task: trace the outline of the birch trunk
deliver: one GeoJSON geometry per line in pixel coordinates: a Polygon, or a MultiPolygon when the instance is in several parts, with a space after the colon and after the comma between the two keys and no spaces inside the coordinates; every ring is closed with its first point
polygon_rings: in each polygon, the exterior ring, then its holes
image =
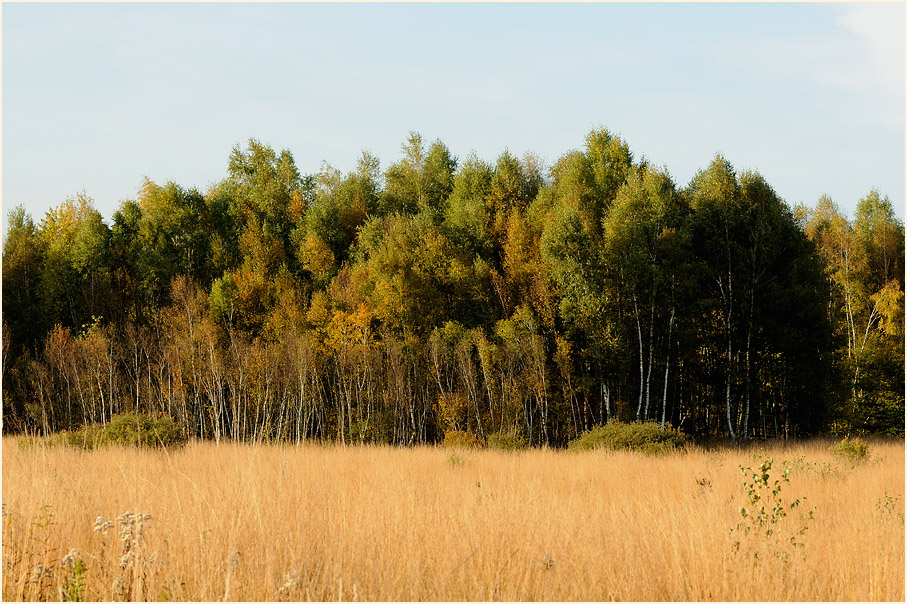
{"type": "Polygon", "coordinates": [[[639,399],[637,411],[637,420],[641,420],[644,391],[644,367],[643,344],[643,340],[639,312],[636,298],[634,294],[634,309],[636,317],[638,337],[639,349],[640,376],[639,399]]]}
{"type": "Polygon", "coordinates": [[[667,342],[665,368],[664,388],[662,402],[662,408],[661,427],[664,429],[666,417],[666,401],[667,397],[670,362],[671,340],[673,323],[675,315],[675,309],[672,305],[669,323],[669,328],[667,342]]]}
{"type": "Polygon", "coordinates": [[[645,406],[644,417],[647,421],[649,417],[651,384],[651,379],[653,362],[654,346],[654,315],[655,305],[654,296],[653,296],[650,313],[649,346],[649,351],[648,366],[646,374],[646,383],[645,406]]]}

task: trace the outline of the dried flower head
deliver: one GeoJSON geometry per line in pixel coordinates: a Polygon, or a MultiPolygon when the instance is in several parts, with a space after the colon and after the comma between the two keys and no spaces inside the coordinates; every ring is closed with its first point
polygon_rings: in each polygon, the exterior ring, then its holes
{"type": "Polygon", "coordinates": [[[150,514],[134,513],[130,511],[126,511],[115,519],[120,524],[120,537],[122,542],[130,541],[138,537],[144,537],[144,523],[154,519],[150,514]]]}
{"type": "Polygon", "coordinates": [[[98,516],[95,521],[94,526],[94,532],[103,532],[105,535],[108,530],[114,526],[113,522],[101,516],[98,516]]]}
{"type": "Polygon", "coordinates": [[[68,569],[74,568],[78,562],[82,562],[83,558],[76,548],[72,548],[67,555],[62,558],[61,562],[64,567],[68,569]]]}
{"type": "Polygon", "coordinates": [[[42,564],[38,563],[33,569],[31,580],[35,581],[39,581],[43,578],[52,576],[52,568],[46,567],[42,564]]]}
{"type": "Polygon", "coordinates": [[[118,522],[122,525],[132,524],[134,518],[134,514],[130,511],[126,511],[116,518],[117,522],[118,522]]]}
{"type": "Polygon", "coordinates": [[[128,566],[132,563],[135,558],[135,554],[131,549],[121,556],[120,561],[120,568],[124,570],[128,566]]]}

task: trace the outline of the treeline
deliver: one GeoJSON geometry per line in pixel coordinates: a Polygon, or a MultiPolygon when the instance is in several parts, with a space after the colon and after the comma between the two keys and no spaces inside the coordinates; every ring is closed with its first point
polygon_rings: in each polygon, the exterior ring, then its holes
{"type": "Polygon", "coordinates": [[[123,201],[109,226],[84,194],[65,201],[36,225],[21,207],[11,211],[3,251],[3,430],[50,432],[108,420],[121,412],[165,413],[195,437],[218,439],[411,443],[436,442],[450,431],[521,436],[532,444],[559,446],[609,419],[667,421],[698,437],[754,438],[822,433],[904,432],[904,229],[887,198],[870,191],[851,220],[825,197],[812,209],[788,207],[758,173],[736,170],[720,155],[681,189],[666,171],[635,159],[626,142],[603,129],[590,132],[582,149],[569,152],[547,169],[531,154],[519,159],[506,151],[490,164],[472,155],[460,162],[440,140],[426,146],[418,134],[410,134],[400,159],[384,171],[368,152],[347,175],[325,165],[318,174],[301,176],[289,151],[277,152],[254,140],[231,151],[227,177],[206,192],[147,181],[135,200],[123,201]]]}

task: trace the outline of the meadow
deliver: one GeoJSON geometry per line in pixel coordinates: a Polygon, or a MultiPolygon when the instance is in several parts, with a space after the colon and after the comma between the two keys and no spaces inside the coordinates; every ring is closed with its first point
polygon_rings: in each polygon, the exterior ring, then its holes
{"type": "Polygon", "coordinates": [[[22,438],[2,438],[3,600],[287,600],[505,600],[674,600],[882,600],[905,601],[904,441],[871,441],[869,459],[854,461],[830,453],[828,440],[755,445],[743,449],[691,447],[670,455],[652,456],[629,452],[534,450],[516,452],[419,448],[254,445],[192,442],[178,451],[110,447],[92,451],[24,444],[22,438]]]}

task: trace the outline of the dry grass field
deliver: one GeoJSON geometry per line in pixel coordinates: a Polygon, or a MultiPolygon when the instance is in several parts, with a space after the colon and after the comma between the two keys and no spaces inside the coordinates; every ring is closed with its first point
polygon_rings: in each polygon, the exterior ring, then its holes
{"type": "Polygon", "coordinates": [[[518,453],[421,449],[256,446],[192,443],[176,452],[113,449],[85,452],[60,447],[20,446],[19,439],[3,438],[3,599],[172,600],[595,600],[895,600],[905,599],[904,444],[871,442],[871,459],[854,465],[829,453],[827,441],[716,451],[695,448],[662,458],[626,453],[535,450],[518,453]],[[750,505],[739,466],[756,467],[771,456],[770,487],[779,479],[780,493],[762,489],[766,510],[765,525],[738,510],[750,505]]]}

